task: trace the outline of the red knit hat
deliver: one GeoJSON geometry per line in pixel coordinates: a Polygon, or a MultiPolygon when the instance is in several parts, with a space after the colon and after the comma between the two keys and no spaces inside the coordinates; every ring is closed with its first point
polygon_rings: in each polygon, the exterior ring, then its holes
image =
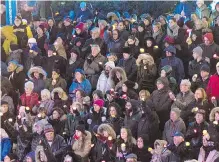
{"type": "Polygon", "coordinates": [[[214,39],[213,38],[213,34],[211,33],[206,33],[203,37],[203,39],[206,38],[211,42],[209,43],[212,43],[214,39]]]}
{"type": "Polygon", "coordinates": [[[172,37],[168,36],[166,36],[164,40],[166,42],[170,44],[174,44],[174,39],[172,37]]]}
{"type": "Polygon", "coordinates": [[[102,99],[98,99],[94,101],[93,105],[98,105],[101,109],[104,105],[104,101],[102,99]]]}
{"type": "Polygon", "coordinates": [[[81,22],[75,26],[75,30],[77,28],[81,30],[82,32],[84,29],[84,23],[81,22]]]}

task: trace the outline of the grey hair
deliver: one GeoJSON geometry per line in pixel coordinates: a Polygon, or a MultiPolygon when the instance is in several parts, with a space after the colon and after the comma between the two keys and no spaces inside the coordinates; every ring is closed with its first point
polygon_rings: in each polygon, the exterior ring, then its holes
{"type": "Polygon", "coordinates": [[[66,155],[64,161],[65,162],[67,160],[71,160],[72,162],[72,157],[70,155],[66,155]]]}
{"type": "Polygon", "coordinates": [[[186,85],[190,87],[191,87],[191,81],[190,83],[189,79],[183,79],[180,84],[180,85],[184,84],[182,85],[186,85]]]}
{"type": "Polygon", "coordinates": [[[34,88],[34,83],[30,81],[29,81],[25,83],[25,88],[29,87],[30,88],[33,90],[34,88]]]}
{"type": "Polygon", "coordinates": [[[43,95],[47,96],[47,99],[51,99],[51,95],[49,90],[48,89],[45,89],[41,90],[41,97],[43,95]]]}

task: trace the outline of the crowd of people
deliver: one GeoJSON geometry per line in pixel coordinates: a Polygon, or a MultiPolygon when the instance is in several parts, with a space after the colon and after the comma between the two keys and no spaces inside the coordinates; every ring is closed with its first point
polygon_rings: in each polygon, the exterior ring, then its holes
{"type": "Polygon", "coordinates": [[[219,162],[219,156],[219,18],[219,1],[215,6],[215,11],[210,11],[202,0],[197,0],[195,12],[189,9],[190,2],[183,0],[178,4],[174,13],[169,15],[162,15],[156,18],[149,14],[131,15],[127,12],[121,16],[116,12],[111,12],[104,16],[98,12],[92,13],[88,10],[85,2],[80,3],[80,11],[76,15],[74,20],[67,16],[63,18],[57,13],[47,19],[36,16],[26,19],[28,11],[17,15],[12,26],[1,26],[1,107],[0,111],[1,121],[0,135],[1,151],[1,161],[8,162],[12,161],[25,162],[153,162],[182,162],[186,161],[195,162],[219,162]]]}

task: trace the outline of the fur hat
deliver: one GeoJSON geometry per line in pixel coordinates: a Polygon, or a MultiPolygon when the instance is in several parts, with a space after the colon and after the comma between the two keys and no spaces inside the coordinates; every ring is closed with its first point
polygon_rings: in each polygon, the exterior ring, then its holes
{"type": "Polygon", "coordinates": [[[211,44],[214,40],[213,35],[212,33],[206,33],[203,37],[203,38],[207,38],[210,42],[211,44]]]}
{"type": "Polygon", "coordinates": [[[47,75],[46,71],[44,70],[43,69],[43,68],[39,66],[35,66],[35,67],[30,68],[27,75],[28,75],[29,79],[33,80],[31,79],[33,79],[31,75],[32,73],[37,72],[43,75],[43,79],[46,79],[47,75]]]}
{"type": "Polygon", "coordinates": [[[54,132],[54,129],[52,125],[48,123],[48,125],[47,123],[44,127],[44,134],[48,133],[49,132],[54,132]]]}
{"type": "Polygon", "coordinates": [[[212,109],[209,116],[209,119],[212,123],[215,119],[215,113],[219,113],[219,107],[216,107],[212,109]]]}
{"type": "Polygon", "coordinates": [[[104,105],[104,100],[100,99],[96,99],[98,100],[94,101],[93,105],[98,105],[101,109],[104,105]]]}
{"type": "Polygon", "coordinates": [[[198,46],[194,48],[193,51],[195,53],[202,56],[203,51],[201,47],[199,46],[198,46]]]}

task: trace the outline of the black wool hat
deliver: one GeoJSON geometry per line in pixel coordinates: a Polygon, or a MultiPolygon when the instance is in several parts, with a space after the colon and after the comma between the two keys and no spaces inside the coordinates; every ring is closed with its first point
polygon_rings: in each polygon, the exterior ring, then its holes
{"type": "Polygon", "coordinates": [[[130,47],[123,47],[123,51],[122,49],[123,53],[131,54],[129,53],[131,52],[130,47]]]}
{"type": "Polygon", "coordinates": [[[200,69],[200,72],[203,71],[210,73],[210,67],[209,66],[204,64],[200,69]]]}
{"type": "Polygon", "coordinates": [[[87,135],[85,131],[85,125],[83,121],[79,121],[79,123],[76,128],[76,130],[80,131],[85,135],[87,135]]]}

